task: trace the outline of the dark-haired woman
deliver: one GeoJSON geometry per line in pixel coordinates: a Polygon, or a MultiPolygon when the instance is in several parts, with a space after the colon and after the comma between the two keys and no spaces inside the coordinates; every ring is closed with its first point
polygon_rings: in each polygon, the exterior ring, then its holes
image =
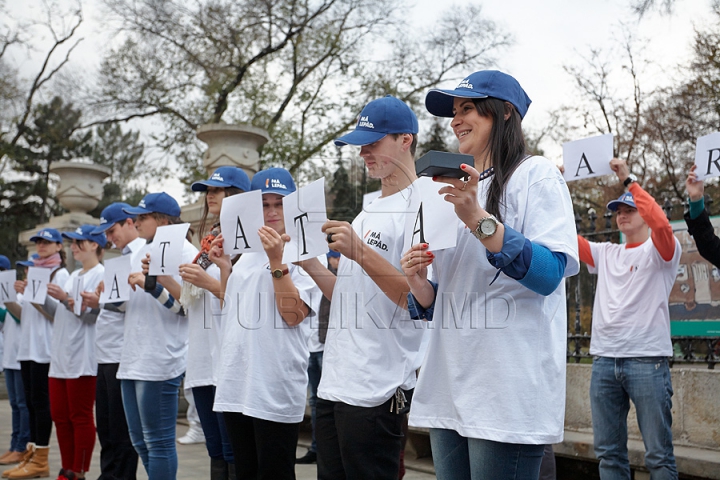
{"type": "MultiPolygon", "coordinates": [[[[13,469],[3,472],[3,476],[9,478],[30,478],[49,475],[48,454],[52,424],[48,386],[48,375],[51,358],[52,317],[43,307],[29,302],[30,295],[25,295],[22,305],[18,358],[20,362],[26,401],[30,419],[30,439],[22,462],[13,469]]],[[[69,276],[66,266],[61,233],[55,229],[45,227],[29,239],[36,245],[38,257],[33,260],[33,266],[51,269],[50,284],[64,285],[69,276]]],[[[27,286],[27,280],[16,282],[16,290],[22,294],[27,286]]],[[[48,302],[56,302],[53,298],[48,302]]]]}
{"type": "Polygon", "coordinates": [[[180,266],[180,274],[183,280],[181,303],[186,310],[189,321],[189,339],[186,376],[184,382],[185,389],[191,388],[205,438],[206,448],[211,459],[210,480],[235,479],[235,468],[231,445],[222,414],[213,410],[216,387],[216,371],[218,363],[221,330],[220,315],[214,315],[220,308],[220,300],[214,295],[221,290],[219,268],[208,259],[211,243],[220,234],[219,223],[214,223],[210,229],[205,228],[209,217],[218,222],[224,198],[250,190],[250,180],[242,169],[230,166],[219,167],[207,180],[195,182],[191,187],[193,191],[205,192],[205,206],[199,232],[201,251],[194,261],[180,266]]]}
{"type": "Polygon", "coordinates": [[[433,115],[452,118],[451,126],[459,142],[459,152],[474,156],[474,165],[462,165],[468,179],[435,178],[447,184],[438,192],[453,204],[460,221],[456,247],[432,253],[432,245],[420,244],[408,250],[401,261],[410,286],[409,307],[413,316],[434,321],[429,347],[414,395],[409,424],[429,428],[435,466],[439,479],[537,479],[545,445],[562,441],[565,394],[566,319],[564,277],[576,274],[579,268],[572,207],[568,189],[556,166],[545,158],[527,155],[520,123],[531,102],[515,78],[497,71],[481,71],[468,76],[453,90],[433,90],[426,96],[426,106],[433,115]],[[427,266],[433,265],[433,281],[427,280],[427,266]]]}

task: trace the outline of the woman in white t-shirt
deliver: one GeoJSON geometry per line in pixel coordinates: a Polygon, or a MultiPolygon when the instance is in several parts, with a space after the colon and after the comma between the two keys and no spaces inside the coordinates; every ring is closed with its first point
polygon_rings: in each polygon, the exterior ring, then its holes
{"type": "MultiPolygon", "coordinates": [[[[26,402],[30,418],[30,439],[22,462],[13,469],[2,473],[8,478],[26,478],[30,475],[49,476],[48,456],[52,422],[48,389],[48,374],[50,366],[51,356],[52,316],[41,305],[30,302],[33,285],[28,286],[27,280],[15,281],[15,288],[18,293],[26,293],[23,297],[21,315],[19,346],[17,358],[20,363],[26,402]]],[[[33,259],[33,268],[46,268],[51,270],[50,284],[64,285],[69,276],[65,263],[65,255],[62,236],[56,229],[44,228],[30,238],[35,244],[38,257],[33,259]]],[[[57,303],[54,299],[50,298],[46,302],[57,303]]]]}
{"type": "MultiPolygon", "coordinates": [[[[139,235],[149,243],[132,254],[130,284],[136,283],[141,287],[132,291],[126,306],[123,348],[117,378],[121,380],[122,397],[131,440],[151,480],[174,480],[177,474],[177,452],[175,443],[179,388],[185,371],[188,337],[188,319],[173,307],[174,300],[181,296],[180,275],[158,276],[156,289],[149,289],[150,285],[141,278],[140,282],[134,282],[133,277],[142,277],[142,263],[149,251],[158,227],[181,223],[179,205],[169,194],[162,192],[147,194],[136,207],[122,209],[125,213],[138,216],[134,222],[139,235]],[[171,296],[161,303],[155,297],[165,287],[171,296]]],[[[186,239],[177,239],[183,242],[181,261],[186,264],[192,261],[199,251],[186,239]]]]}
{"type": "Polygon", "coordinates": [[[250,190],[250,180],[242,169],[230,166],[219,167],[207,180],[194,182],[191,187],[193,191],[205,192],[205,206],[198,234],[201,241],[201,251],[192,262],[180,266],[180,274],[183,280],[182,295],[179,301],[185,308],[189,321],[189,338],[186,375],[183,386],[191,389],[205,438],[206,448],[211,459],[210,480],[235,479],[235,468],[232,449],[222,414],[213,410],[216,389],[215,372],[219,354],[221,329],[220,316],[213,313],[219,311],[219,298],[214,295],[220,291],[220,270],[208,258],[211,243],[220,232],[219,223],[214,224],[205,237],[208,215],[218,221],[224,198],[250,190]]]}
{"type": "Polygon", "coordinates": [[[94,409],[97,372],[95,353],[95,325],[98,311],[74,305],[82,302],[81,292],[94,291],[102,280],[105,267],[100,263],[107,240],[104,234],[92,234],[95,225],[83,225],[73,232],[63,232],[62,236],[72,240],[71,248],[74,259],[81,264],[82,268],[74,271],[63,285],[48,285],[48,295],[60,302],[47,305],[45,309],[50,310],[54,304],[54,323],[51,347],[51,363],[49,373],[49,390],[52,419],[55,424],[57,437],[61,455],[61,469],[57,480],[84,478],[89,467],[95,443],[94,409]]]}
{"type": "Polygon", "coordinates": [[[311,330],[305,319],[317,311],[321,295],[316,285],[300,267],[282,263],[285,228],[283,213],[283,197],[295,191],[294,181],[286,169],[272,168],[256,173],[250,187],[263,193],[264,226],[258,231],[265,253],[245,253],[233,267],[222,251],[222,234],[213,243],[211,258],[221,270],[221,292],[225,298],[221,353],[217,376],[217,387],[214,409],[223,413],[233,449],[238,479],[271,478],[277,480],[295,480],[294,466],[299,424],[304,416],[307,383],[308,341],[311,330]]]}
{"type": "Polygon", "coordinates": [[[527,155],[520,122],[531,102],[515,78],[497,71],[479,71],[465,78],[455,90],[431,90],[426,97],[426,106],[433,115],[452,118],[451,125],[462,153],[474,156],[474,164],[461,166],[467,180],[445,177],[435,179],[447,184],[438,191],[453,205],[460,222],[455,247],[433,252],[432,245],[418,244],[404,254],[401,262],[411,290],[408,306],[413,317],[432,320],[434,326],[413,399],[409,424],[429,428],[435,468],[439,479],[537,479],[545,445],[560,442],[563,435],[565,388],[566,317],[564,277],[576,274],[579,268],[573,211],[568,189],[557,167],[545,158],[527,155]],[[427,267],[432,264],[432,281],[427,280],[427,267]]]}

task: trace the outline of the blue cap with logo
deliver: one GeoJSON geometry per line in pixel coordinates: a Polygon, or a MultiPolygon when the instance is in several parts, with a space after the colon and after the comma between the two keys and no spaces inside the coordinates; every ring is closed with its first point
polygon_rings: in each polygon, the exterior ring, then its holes
{"type": "Polygon", "coordinates": [[[107,243],[107,239],[105,233],[94,233],[97,226],[86,224],[79,227],[73,232],[63,232],[62,236],[69,239],[92,241],[104,248],[107,243]]]}
{"type": "Polygon", "coordinates": [[[637,208],[637,207],[634,201],[634,198],[631,192],[626,192],[621,195],[617,200],[610,201],[607,205],[607,209],[613,211],[617,211],[620,204],[624,204],[633,208],[637,208]]]}
{"type": "Polygon", "coordinates": [[[0,256],[0,269],[4,270],[8,270],[11,268],[11,264],[9,259],[7,256],[1,255],[0,256]]]}
{"type": "Polygon", "coordinates": [[[56,243],[62,243],[63,241],[61,234],[58,230],[51,228],[46,228],[41,230],[29,239],[31,241],[36,242],[40,240],[44,240],[56,243]]]}
{"type": "Polygon", "coordinates": [[[276,167],[258,171],[253,177],[251,184],[251,190],[261,190],[263,194],[267,193],[271,193],[285,196],[296,191],[296,186],[290,173],[285,169],[276,167]]]}
{"type": "Polygon", "coordinates": [[[115,223],[123,221],[129,218],[135,218],[135,215],[128,214],[123,210],[126,208],[133,208],[129,204],[121,202],[115,202],[103,209],[100,219],[100,225],[94,228],[92,234],[98,234],[103,233],[113,226],[115,223]]]}
{"type": "Polygon", "coordinates": [[[176,200],[165,192],[147,194],[140,202],[138,207],[123,208],[123,212],[132,215],[137,215],[153,213],[159,213],[174,217],[179,217],[181,213],[180,207],[176,200]]]}
{"type": "Polygon", "coordinates": [[[16,261],[16,265],[21,266],[30,267],[34,266],[34,264],[33,260],[40,257],[39,256],[38,254],[32,254],[29,260],[16,261]]]}
{"type": "Polygon", "coordinates": [[[453,108],[454,98],[468,98],[475,99],[492,97],[508,102],[514,106],[523,119],[531,103],[531,100],[515,78],[502,72],[494,70],[483,70],[472,74],[461,81],[459,85],[453,90],[432,89],[428,93],[425,100],[426,108],[432,115],[442,117],[454,117],[453,108]]]}
{"type": "Polygon", "coordinates": [[[363,146],[371,144],[380,140],[389,134],[417,134],[419,129],[416,115],[405,103],[390,95],[372,101],[365,106],[360,114],[355,130],[333,141],[336,146],[351,145],[363,146]]]}
{"type": "Polygon", "coordinates": [[[241,168],[229,166],[225,166],[217,168],[208,180],[194,182],[191,186],[192,191],[206,191],[210,187],[218,187],[223,188],[234,187],[246,192],[250,190],[250,180],[247,174],[241,168]]]}

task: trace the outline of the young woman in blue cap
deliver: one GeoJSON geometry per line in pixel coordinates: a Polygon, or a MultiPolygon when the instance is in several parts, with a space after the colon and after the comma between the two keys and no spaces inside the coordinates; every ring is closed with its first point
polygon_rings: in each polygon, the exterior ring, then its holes
{"type": "MultiPolygon", "coordinates": [[[[122,395],[131,440],[151,480],[173,480],[177,473],[177,453],[175,443],[175,426],[177,414],[179,388],[185,370],[188,338],[188,321],[186,317],[168,309],[152,295],[139,288],[132,292],[126,306],[124,343],[117,378],[121,380],[122,395]]],[[[147,245],[133,254],[131,261],[131,276],[129,281],[144,287],[142,263],[159,226],[181,223],[179,204],[169,195],[163,192],[147,194],[137,207],[123,209],[126,214],[137,215],[135,223],[139,236],[147,241],[147,245]]],[[[180,297],[180,280],[179,276],[158,276],[157,283],[165,287],[176,300],[180,297]]],[[[181,258],[184,263],[191,263],[199,251],[185,239],[181,258]]]]}
{"type": "Polygon", "coordinates": [[[84,478],[89,467],[95,442],[94,408],[97,373],[97,364],[95,354],[95,327],[98,311],[85,308],[77,315],[74,310],[75,302],[82,302],[81,292],[95,290],[102,280],[104,271],[101,261],[107,240],[104,234],[93,234],[94,225],[83,225],[73,232],[63,232],[62,236],[72,241],[71,249],[74,258],[83,267],[74,271],[63,285],[48,285],[48,295],[58,302],[46,301],[45,309],[54,315],[49,382],[51,412],[60,448],[62,468],[57,478],[61,480],[84,478]]]}
{"type": "Polygon", "coordinates": [[[265,253],[244,254],[234,267],[222,250],[222,235],[215,240],[211,257],[221,270],[221,294],[225,298],[222,343],[214,410],[223,412],[233,449],[238,480],[262,479],[295,480],[295,456],[299,425],[304,415],[307,383],[308,341],[311,331],[306,318],[317,312],[321,295],[316,285],[300,267],[282,263],[285,229],[283,210],[283,197],[297,190],[288,170],[271,168],[256,173],[250,189],[263,191],[264,226],[258,231],[265,253]]]}
{"type": "MultiPolygon", "coordinates": [[[[52,423],[48,390],[48,374],[50,366],[51,356],[52,315],[48,314],[41,305],[31,304],[26,296],[21,305],[21,326],[18,355],[21,366],[25,396],[30,418],[30,439],[22,462],[13,469],[2,472],[6,478],[30,478],[49,475],[48,456],[52,423]]],[[[33,260],[34,267],[51,269],[50,284],[64,285],[69,275],[65,265],[65,255],[60,232],[51,228],[43,228],[29,239],[35,243],[38,257],[33,260]]],[[[27,281],[17,281],[16,290],[21,294],[27,287],[27,281]]]]}
{"type": "Polygon", "coordinates": [[[216,368],[218,364],[221,335],[221,317],[212,313],[220,310],[219,298],[214,295],[220,290],[220,269],[210,261],[208,256],[212,241],[220,234],[219,217],[224,198],[250,190],[250,180],[242,169],[230,166],[219,167],[207,180],[192,183],[192,191],[205,192],[204,209],[199,231],[201,250],[193,262],[179,266],[183,282],[182,294],[180,301],[186,310],[189,320],[189,339],[186,376],[184,382],[185,389],[191,388],[211,462],[210,480],[235,479],[235,470],[232,449],[223,418],[222,413],[213,411],[216,387],[216,368]],[[209,215],[215,222],[204,237],[209,215]]]}
{"type": "Polygon", "coordinates": [[[431,90],[426,97],[426,106],[432,115],[451,118],[451,126],[458,140],[460,152],[474,157],[473,165],[462,165],[468,179],[436,178],[447,185],[438,192],[454,205],[460,221],[456,247],[434,252],[431,245],[420,244],[407,251],[401,262],[410,287],[409,308],[413,316],[434,322],[427,355],[421,369],[410,415],[410,425],[428,427],[438,479],[537,479],[545,445],[562,441],[565,394],[566,315],[564,277],[578,273],[579,267],[571,198],[562,176],[553,163],[542,157],[528,155],[520,123],[531,102],[515,78],[497,71],[479,71],[467,77],[453,90],[431,90]],[[427,267],[432,264],[433,280],[427,279],[427,267]]]}

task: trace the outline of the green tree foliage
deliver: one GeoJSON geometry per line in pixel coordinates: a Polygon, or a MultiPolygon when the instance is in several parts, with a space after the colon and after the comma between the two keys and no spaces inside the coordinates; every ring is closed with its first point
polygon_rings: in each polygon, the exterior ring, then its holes
{"type": "Polygon", "coordinates": [[[131,181],[146,174],[150,170],[143,160],[145,148],[143,143],[139,141],[139,132],[135,131],[124,132],[119,124],[106,124],[95,127],[90,145],[89,158],[95,163],[110,168],[110,176],[103,187],[103,197],[95,209],[89,213],[97,217],[105,207],[114,202],[123,201],[133,204],[138,203],[144,194],[144,190],[136,185],[131,185],[131,181]]]}
{"type": "Polygon", "coordinates": [[[429,134],[424,142],[419,142],[417,149],[416,156],[420,156],[431,150],[440,151],[449,151],[446,139],[449,133],[448,123],[447,119],[441,119],[434,116],[429,134]]]}
{"type": "Polygon", "coordinates": [[[165,128],[157,137],[158,145],[179,161],[184,183],[190,183],[200,171],[202,145],[195,139],[195,129],[203,123],[248,123],[268,130],[274,140],[263,148],[261,160],[267,164],[286,166],[296,174],[309,158],[333,156],[326,145],[354,124],[358,112],[369,100],[391,93],[412,103],[428,88],[450,78],[457,78],[468,71],[493,65],[495,55],[511,42],[507,33],[482,16],[479,6],[456,7],[424,31],[408,24],[402,14],[408,7],[404,0],[312,0],[300,3],[290,0],[225,0],[186,2],[179,0],[154,1],[104,0],[113,17],[121,22],[124,42],[109,53],[102,65],[97,107],[108,107],[116,116],[104,122],[159,115],[165,128]]]}
{"type": "Polygon", "coordinates": [[[50,178],[50,167],[54,162],[65,161],[84,156],[89,153],[89,143],[92,133],[88,132],[81,134],[76,132],[80,125],[82,113],[79,109],[75,109],[71,103],[64,103],[60,97],[54,97],[49,103],[38,105],[33,115],[32,123],[24,130],[24,145],[16,149],[10,156],[15,170],[30,175],[41,185],[42,203],[39,220],[39,224],[46,221],[50,213],[48,203],[50,196],[49,192],[50,178]]]}

